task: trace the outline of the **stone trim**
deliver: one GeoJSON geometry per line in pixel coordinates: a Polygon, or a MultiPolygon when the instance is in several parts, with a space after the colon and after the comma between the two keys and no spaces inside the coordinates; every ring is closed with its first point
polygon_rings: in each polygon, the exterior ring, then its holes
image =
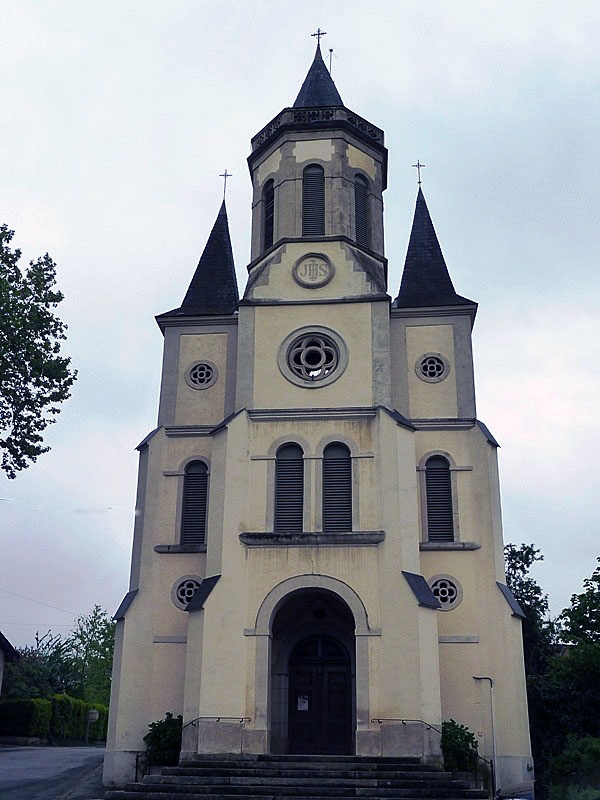
{"type": "Polygon", "coordinates": [[[479,635],[438,635],[438,643],[443,644],[450,643],[448,644],[457,643],[469,643],[478,644],[480,640],[479,639],[479,635]]]}
{"type": "Polygon", "coordinates": [[[161,554],[171,554],[194,553],[205,553],[207,550],[207,544],[197,546],[176,544],[160,544],[154,546],[154,552],[161,554]]]}
{"type": "Polygon", "coordinates": [[[318,531],[292,534],[268,532],[245,532],[240,534],[239,538],[242,543],[250,547],[309,546],[319,545],[324,546],[375,546],[385,540],[385,531],[361,531],[345,533],[325,533],[318,531]]]}
{"type": "Polygon", "coordinates": [[[481,549],[481,544],[474,542],[463,541],[445,542],[436,542],[422,541],[419,545],[420,551],[443,551],[458,550],[471,551],[481,549]]]}

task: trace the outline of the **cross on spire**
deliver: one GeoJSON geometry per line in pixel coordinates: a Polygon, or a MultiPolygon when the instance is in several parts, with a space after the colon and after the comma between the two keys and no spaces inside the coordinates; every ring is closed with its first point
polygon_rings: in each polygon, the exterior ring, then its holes
{"type": "Polygon", "coordinates": [[[427,166],[423,164],[418,160],[417,159],[417,163],[412,165],[412,167],[417,168],[418,172],[418,184],[420,187],[421,183],[421,169],[427,166]]]}
{"type": "Polygon", "coordinates": [[[322,31],[319,27],[315,33],[311,34],[312,37],[317,37],[318,41],[318,46],[320,46],[320,38],[328,33],[324,31],[322,31]]]}
{"type": "Polygon", "coordinates": [[[226,188],[227,177],[232,177],[232,174],[228,173],[227,168],[226,168],[224,172],[218,176],[224,178],[224,181],[223,200],[225,200],[226,188]]]}

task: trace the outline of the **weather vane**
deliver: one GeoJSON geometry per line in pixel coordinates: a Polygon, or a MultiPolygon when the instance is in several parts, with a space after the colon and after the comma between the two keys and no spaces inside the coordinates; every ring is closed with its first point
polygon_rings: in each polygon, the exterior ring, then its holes
{"type": "Polygon", "coordinates": [[[322,31],[319,26],[316,33],[314,33],[310,35],[314,37],[316,36],[318,40],[318,45],[320,45],[320,38],[328,33],[324,31],[322,31]]]}
{"type": "Polygon", "coordinates": [[[226,168],[224,172],[218,176],[224,178],[224,181],[223,200],[225,200],[226,188],[227,177],[232,177],[232,174],[228,173],[227,168],[226,168]]]}
{"type": "Polygon", "coordinates": [[[426,165],[419,162],[421,161],[417,160],[417,163],[412,165],[412,167],[417,168],[418,172],[418,184],[420,187],[421,183],[421,169],[425,167],[426,165]]]}

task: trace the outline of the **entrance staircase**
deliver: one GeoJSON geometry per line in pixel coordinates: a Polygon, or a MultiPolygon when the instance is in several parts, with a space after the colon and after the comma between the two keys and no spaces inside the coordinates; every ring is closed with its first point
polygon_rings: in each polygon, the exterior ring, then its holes
{"type": "Polygon", "coordinates": [[[472,788],[468,781],[454,779],[452,774],[422,764],[417,758],[401,757],[316,756],[307,755],[244,756],[202,756],[179,767],[164,767],[161,774],[146,775],[143,782],[131,784],[121,790],[110,790],[105,793],[105,800],[242,800],[246,797],[250,800],[333,800],[337,798],[362,798],[374,800],[483,800],[489,796],[486,791],[472,788]]]}

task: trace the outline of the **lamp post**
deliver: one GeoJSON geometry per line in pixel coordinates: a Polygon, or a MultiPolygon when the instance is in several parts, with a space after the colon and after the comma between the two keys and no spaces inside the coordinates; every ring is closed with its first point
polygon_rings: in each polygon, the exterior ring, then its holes
{"type": "Polygon", "coordinates": [[[492,782],[493,796],[496,797],[496,776],[497,772],[496,755],[496,736],[494,710],[494,682],[492,678],[488,676],[473,676],[474,679],[478,681],[488,681],[490,686],[490,703],[491,721],[492,743],[492,782]]]}

